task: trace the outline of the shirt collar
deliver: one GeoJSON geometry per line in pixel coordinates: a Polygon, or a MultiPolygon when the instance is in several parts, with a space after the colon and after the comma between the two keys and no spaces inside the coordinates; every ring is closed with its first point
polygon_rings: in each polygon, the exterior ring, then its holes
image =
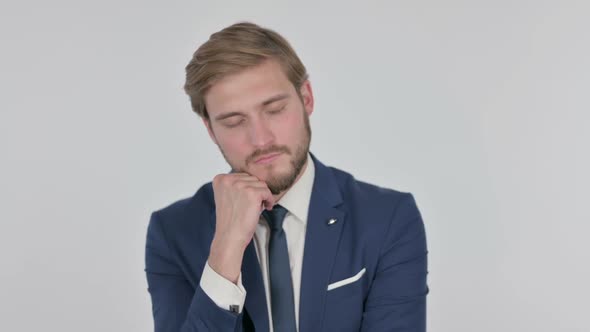
{"type": "Polygon", "coordinates": [[[303,173],[297,182],[293,184],[291,188],[285,193],[277,203],[284,207],[299,220],[300,220],[306,225],[307,221],[308,212],[313,185],[315,174],[315,165],[309,153],[307,155],[307,164],[303,173]]]}

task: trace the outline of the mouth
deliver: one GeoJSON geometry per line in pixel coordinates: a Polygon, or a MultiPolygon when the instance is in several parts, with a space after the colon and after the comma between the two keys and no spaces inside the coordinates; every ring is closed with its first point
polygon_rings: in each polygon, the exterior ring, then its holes
{"type": "Polygon", "coordinates": [[[280,156],[282,154],[280,153],[273,153],[265,155],[255,160],[255,164],[266,164],[270,163],[280,156]]]}

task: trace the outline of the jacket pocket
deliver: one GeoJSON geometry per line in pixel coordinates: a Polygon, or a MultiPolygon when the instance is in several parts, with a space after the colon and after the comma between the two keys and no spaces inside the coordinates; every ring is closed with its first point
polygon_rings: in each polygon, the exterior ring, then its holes
{"type": "Polygon", "coordinates": [[[337,303],[345,299],[352,298],[356,298],[361,299],[363,292],[363,283],[361,282],[362,278],[366,271],[364,267],[363,269],[351,277],[337,281],[328,285],[327,290],[327,297],[328,301],[333,303],[337,303]]]}
{"type": "Polygon", "coordinates": [[[332,283],[328,285],[327,290],[330,291],[355,282],[361,279],[361,278],[365,273],[367,268],[363,268],[355,275],[351,277],[332,283]]]}

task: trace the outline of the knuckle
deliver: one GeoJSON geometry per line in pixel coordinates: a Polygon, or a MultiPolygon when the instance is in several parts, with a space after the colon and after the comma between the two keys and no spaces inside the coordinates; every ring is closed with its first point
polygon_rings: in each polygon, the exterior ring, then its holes
{"type": "Polygon", "coordinates": [[[243,182],[239,181],[235,183],[234,184],[234,188],[238,190],[247,190],[246,184],[243,182]]]}
{"type": "Polygon", "coordinates": [[[252,187],[248,187],[246,191],[246,195],[251,199],[259,199],[257,198],[261,195],[260,194],[257,189],[252,187]]]}
{"type": "Polygon", "coordinates": [[[218,185],[222,183],[225,177],[224,174],[220,174],[216,175],[213,179],[213,184],[214,184],[218,185]]]}

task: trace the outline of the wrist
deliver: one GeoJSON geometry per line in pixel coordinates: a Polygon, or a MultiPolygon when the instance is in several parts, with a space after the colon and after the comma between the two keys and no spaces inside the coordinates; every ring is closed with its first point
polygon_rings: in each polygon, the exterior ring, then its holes
{"type": "Polygon", "coordinates": [[[240,273],[245,246],[243,246],[237,241],[226,240],[215,236],[211,245],[209,257],[208,259],[209,265],[214,271],[228,280],[236,284],[240,273]]]}

